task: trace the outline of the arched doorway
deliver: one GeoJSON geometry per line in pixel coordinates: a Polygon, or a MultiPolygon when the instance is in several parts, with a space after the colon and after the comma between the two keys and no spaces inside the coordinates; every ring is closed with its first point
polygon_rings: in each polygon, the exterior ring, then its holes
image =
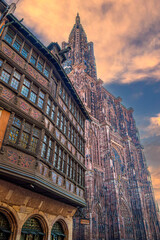
{"type": "Polygon", "coordinates": [[[7,218],[4,214],[0,212],[0,240],[8,240],[10,236],[11,233],[11,229],[10,224],[7,218]]]}
{"type": "Polygon", "coordinates": [[[62,224],[60,222],[56,222],[53,226],[51,232],[51,240],[64,240],[66,236],[63,229],[62,224]]]}
{"type": "Polygon", "coordinates": [[[122,199],[120,199],[120,205],[121,221],[122,226],[121,229],[121,237],[125,240],[134,240],[134,234],[132,220],[128,209],[126,205],[122,199]]]}
{"type": "Polygon", "coordinates": [[[31,218],[29,218],[24,224],[22,228],[21,235],[21,239],[19,240],[42,240],[44,239],[44,235],[45,235],[42,228],[40,221],[35,217],[31,218]]]}

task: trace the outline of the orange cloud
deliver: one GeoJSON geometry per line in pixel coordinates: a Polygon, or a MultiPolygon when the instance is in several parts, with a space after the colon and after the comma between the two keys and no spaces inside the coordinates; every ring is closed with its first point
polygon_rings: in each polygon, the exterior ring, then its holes
{"type": "MultiPolygon", "coordinates": [[[[41,40],[46,46],[52,41],[60,43],[64,40],[67,41],[70,32],[73,26],[77,12],[80,12],[81,21],[89,40],[94,42],[97,69],[99,78],[108,83],[112,82],[127,83],[144,80],[145,78],[160,79],[160,70],[156,68],[153,70],[159,62],[159,49],[156,48],[159,44],[159,33],[160,29],[159,25],[160,15],[159,17],[160,7],[159,0],[148,0],[144,2],[143,0],[136,1],[128,0],[92,0],[88,1],[82,0],[72,0],[68,1],[62,0],[20,0],[15,13],[18,18],[24,18],[24,24],[28,26],[41,40]],[[136,71],[141,69],[141,72],[136,71]]],[[[7,0],[8,4],[12,2],[11,0],[7,0]]]]}
{"type": "Polygon", "coordinates": [[[159,206],[160,206],[160,168],[157,168],[159,169],[153,167],[149,167],[149,170],[151,174],[152,183],[154,191],[155,197],[155,198],[159,206]]]}
{"type": "Polygon", "coordinates": [[[160,113],[159,113],[155,116],[150,118],[150,122],[149,124],[145,129],[145,136],[143,137],[155,136],[159,136],[160,134],[160,113]]]}

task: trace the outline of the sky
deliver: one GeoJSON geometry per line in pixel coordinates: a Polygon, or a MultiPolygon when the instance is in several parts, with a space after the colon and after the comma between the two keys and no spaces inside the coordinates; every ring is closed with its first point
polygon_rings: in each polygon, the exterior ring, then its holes
{"type": "MultiPolygon", "coordinates": [[[[67,40],[74,23],[78,11],[79,13],[83,27],[87,35],[89,41],[94,42],[94,47],[98,77],[104,81],[104,87],[116,96],[122,96],[122,103],[127,107],[133,107],[135,119],[140,132],[141,141],[144,146],[144,150],[151,175],[156,199],[160,207],[160,112],[160,1],[158,0],[70,0],[19,0],[15,14],[18,19],[24,18],[23,22],[47,47],[51,41],[60,43],[67,40]]],[[[17,1],[11,0],[6,0],[7,4],[17,1]]]]}

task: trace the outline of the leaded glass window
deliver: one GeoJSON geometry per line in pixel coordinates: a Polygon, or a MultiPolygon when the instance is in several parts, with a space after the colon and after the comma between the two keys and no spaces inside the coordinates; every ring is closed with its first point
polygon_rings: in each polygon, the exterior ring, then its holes
{"type": "Polygon", "coordinates": [[[47,102],[47,107],[46,112],[49,116],[50,115],[51,107],[51,100],[49,98],[47,102]]]}
{"type": "Polygon", "coordinates": [[[74,145],[76,145],[77,135],[75,130],[74,133],[74,145]]]}
{"type": "Polygon", "coordinates": [[[45,94],[41,91],[40,91],[38,99],[38,104],[37,104],[42,110],[43,108],[44,100],[45,94]]]}
{"type": "Polygon", "coordinates": [[[61,115],[60,128],[63,132],[64,122],[64,117],[65,116],[61,115]]]}
{"type": "Polygon", "coordinates": [[[36,128],[33,128],[33,136],[32,136],[30,149],[32,152],[36,152],[37,147],[39,139],[40,134],[40,130],[36,128]]]}
{"type": "Polygon", "coordinates": [[[71,139],[71,124],[69,124],[68,131],[68,138],[71,139]]]}
{"type": "Polygon", "coordinates": [[[22,49],[21,54],[27,59],[29,51],[30,51],[30,47],[25,43],[22,49]]]}
{"type": "Polygon", "coordinates": [[[33,51],[31,56],[30,61],[33,65],[36,65],[37,60],[38,56],[38,54],[34,51],[33,51]]]}
{"type": "Polygon", "coordinates": [[[67,155],[64,151],[63,153],[63,157],[62,166],[62,172],[65,172],[65,165],[67,157],[67,155]]]}
{"type": "Polygon", "coordinates": [[[9,28],[4,38],[9,44],[11,44],[13,40],[15,33],[14,31],[13,31],[9,28]]]}
{"type": "Polygon", "coordinates": [[[45,134],[43,141],[41,153],[41,157],[45,158],[46,157],[47,149],[47,137],[45,134]]]}
{"type": "Polygon", "coordinates": [[[67,162],[67,171],[66,171],[68,178],[70,175],[70,157],[68,155],[67,162]]]}
{"type": "Polygon", "coordinates": [[[58,158],[57,169],[61,170],[59,169],[61,169],[62,159],[62,150],[63,149],[59,148],[59,156],[58,158]]]}
{"type": "Polygon", "coordinates": [[[65,236],[63,229],[60,223],[58,222],[56,222],[53,226],[51,232],[51,240],[63,240],[65,236]]]}
{"type": "Polygon", "coordinates": [[[44,71],[45,72],[43,72],[46,77],[49,77],[50,69],[49,65],[46,64],[44,71]]]}
{"type": "Polygon", "coordinates": [[[21,240],[23,239],[25,240],[29,239],[38,240],[42,240],[43,238],[43,234],[44,236],[43,230],[39,221],[37,220],[39,219],[33,218],[29,218],[25,223],[22,228],[21,236],[21,240]]]}
{"type": "Polygon", "coordinates": [[[21,46],[23,42],[23,40],[18,36],[17,36],[15,41],[14,42],[13,47],[18,51],[20,51],[21,46]]]}
{"type": "Polygon", "coordinates": [[[51,114],[51,118],[54,122],[55,112],[55,105],[53,103],[52,108],[51,114]]]}
{"type": "Polygon", "coordinates": [[[73,144],[74,134],[74,130],[72,126],[71,133],[71,140],[73,144]]]}
{"type": "Polygon", "coordinates": [[[1,76],[1,80],[7,83],[9,82],[10,76],[12,74],[10,74],[4,70],[3,69],[1,76]]]}
{"type": "Polygon", "coordinates": [[[52,144],[53,144],[51,140],[49,140],[48,149],[46,159],[48,161],[50,161],[50,159],[52,151],[52,144]]]}
{"type": "Polygon", "coordinates": [[[58,157],[58,151],[59,149],[56,143],[55,148],[54,157],[53,166],[56,166],[57,165],[58,157]]]}
{"type": "Polygon", "coordinates": [[[64,124],[64,134],[67,135],[67,121],[65,117],[64,124]]]}
{"type": "Polygon", "coordinates": [[[31,125],[25,122],[24,124],[24,128],[21,139],[21,145],[24,149],[25,148],[28,146],[29,138],[29,137],[31,133],[31,125]]]}
{"type": "Polygon", "coordinates": [[[21,94],[26,97],[28,97],[29,93],[31,83],[30,85],[30,81],[29,81],[26,79],[24,79],[23,86],[22,87],[21,94]]]}
{"type": "Polygon", "coordinates": [[[41,58],[40,57],[37,65],[38,70],[42,72],[43,70],[44,62],[45,61],[41,58]]]}
{"type": "Polygon", "coordinates": [[[70,159],[70,175],[69,173],[70,178],[73,178],[73,161],[74,160],[70,159]]]}
{"type": "Polygon", "coordinates": [[[21,127],[22,122],[21,121],[19,118],[15,117],[14,116],[13,122],[9,136],[9,141],[15,144],[16,143],[17,143],[18,138],[21,127]]]}
{"type": "Polygon", "coordinates": [[[16,71],[15,71],[12,78],[11,83],[10,85],[15,89],[17,90],[18,88],[21,76],[21,74],[20,74],[16,71]]]}
{"type": "Polygon", "coordinates": [[[60,112],[58,110],[57,117],[57,126],[60,126],[60,112]]]}
{"type": "Polygon", "coordinates": [[[32,89],[30,95],[30,100],[34,103],[36,103],[37,98],[38,88],[36,86],[32,86],[32,89]]]}

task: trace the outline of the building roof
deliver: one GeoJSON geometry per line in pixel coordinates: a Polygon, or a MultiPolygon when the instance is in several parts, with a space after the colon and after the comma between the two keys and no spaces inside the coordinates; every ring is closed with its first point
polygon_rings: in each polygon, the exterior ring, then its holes
{"type": "MultiPolygon", "coordinates": [[[[7,14],[7,18],[11,23],[12,21],[12,25],[16,27],[33,45],[51,62],[56,68],[58,72],[63,80],[65,84],[69,89],[72,95],[79,106],[86,119],[91,121],[90,117],[81,100],[71,82],[64,70],[62,66],[58,61],[55,56],[51,53],[49,49],[42,44],[26,27],[12,14],[9,14],[8,16],[7,14]]],[[[58,45],[57,42],[56,45],[58,45]]],[[[59,49],[61,48],[59,47],[58,47],[59,49]]]]}

